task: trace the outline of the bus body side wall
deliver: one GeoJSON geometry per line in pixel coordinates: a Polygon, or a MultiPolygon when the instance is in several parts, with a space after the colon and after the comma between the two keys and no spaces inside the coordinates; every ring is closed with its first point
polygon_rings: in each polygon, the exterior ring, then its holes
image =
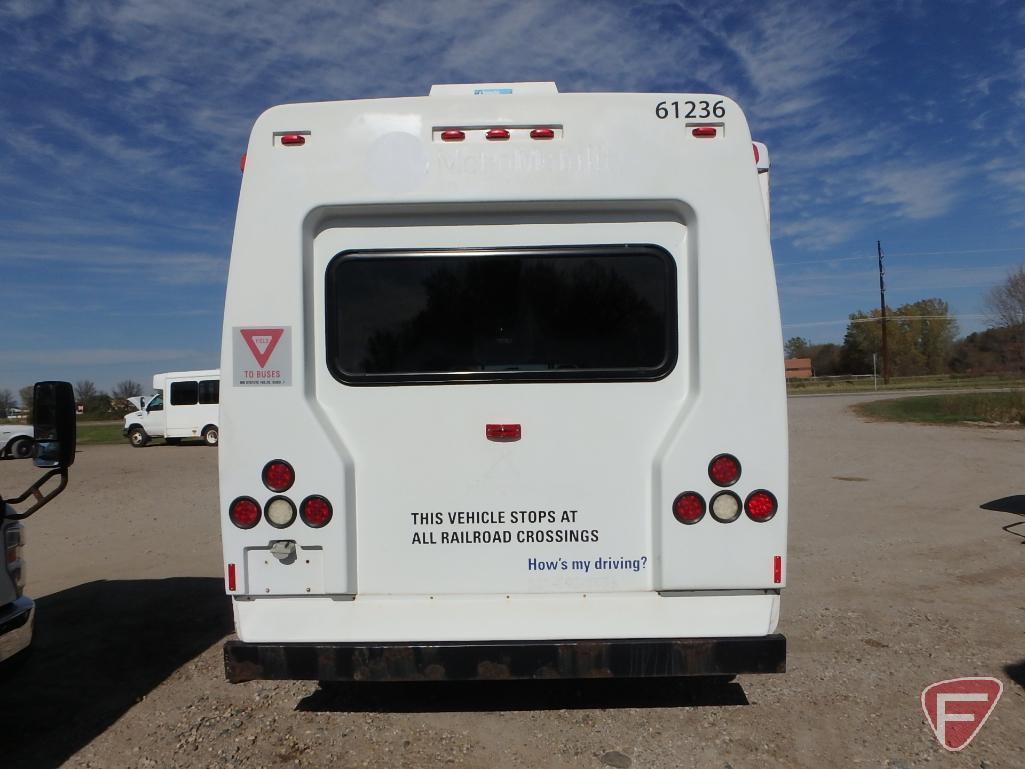
{"type": "Polygon", "coordinates": [[[220,494],[226,576],[242,641],[366,641],[723,636],[765,635],[775,628],[786,573],[787,481],[786,412],[779,313],[764,204],[746,122],[737,105],[722,97],[640,94],[561,94],[487,98],[420,98],[288,106],[272,109],[258,119],[249,145],[230,264],[222,346],[220,494]],[[653,382],[585,382],[352,387],[337,382],[326,367],[324,273],[329,260],[345,249],[508,247],[619,243],[655,244],[672,254],[677,272],[678,360],[670,375],[653,382]],[[576,512],[601,535],[597,546],[414,546],[411,512],[495,509],[576,512]],[[672,516],[673,499],[684,490],[698,491],[707,501],[719,490],[708,477],[709,460],[724,451],[739,456],[743,469],[738,495],[768,488],[779,501],[773,520],[679,524],[672,516]],[[335,515],[325,528],[256,526],[242,531],[227,520],[228,505],[241,495],[266,503],[272,495],[261,483],[262,468],[277,457],[295,466],[295,486],[286,493],[297,504],[311,494],[329,498],[335,515]],[[236,387],[236,334],[245,329],[289,329],[289,384],[236,387]],[[431,138],[437,126],[535,125],[562,125],[562,143],[446,146],[431,138]],[[722,99],[727,113],[717,139],[695,139],[683,122],[652,117],[659,100],[722,99]],[[484,441],[485,422],[523,422],[524,439],[516,445],[484,441]],[[295,540],[297,561],[286,567],[270,553],[274,541],[295,540]],[[304,147],[282,147],[276,135],[306,130],[304,147]],[[590,570],[558,567],[560,560],[588,562],[590,570]],[[556,562],[553,574],[535,567],[556,562]]]}

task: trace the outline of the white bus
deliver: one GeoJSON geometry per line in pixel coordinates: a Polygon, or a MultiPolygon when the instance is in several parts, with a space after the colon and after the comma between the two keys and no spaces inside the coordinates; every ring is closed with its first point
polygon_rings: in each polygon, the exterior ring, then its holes
{"type": "Polygon", "coordinates": [[[268,110],[256,121],[246,155],[227,287],[222,344],[224,438],[219,456],[224,575],[239,638],[225,646],[228,679],[392,680],[566,677],[730,675],[784,670],[785,638],[776,632],[786,571],[788,459],[782,338],[769,235],[767,151],[753,142],[742,110],[727,97],[703,94],[560,94],[553,83],[435,86],[428,97],[285,105],[268,110]]]}
{"type": "Polygon", "coordinates": [[[176,444],[185,439],[201,439],[206,445],[217,446],[219,438],[219,407],[220,373],[218,369],[154,374],[153,380],[154,394],[129,400],[140,409],[124,416],[123,433],[134,447],[143,447],[156,437],[164,438],[165,443],[176,444]]]}

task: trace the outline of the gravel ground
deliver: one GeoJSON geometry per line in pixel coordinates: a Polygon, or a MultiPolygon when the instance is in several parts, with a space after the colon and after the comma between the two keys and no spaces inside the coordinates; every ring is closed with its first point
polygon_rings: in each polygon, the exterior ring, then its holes
{"type": "MultiPolygon", "coordinates": [[[[89,446],[79,453],[68,492],[29,522],[29,592],[39,599],[36,645],[31,656],[0,677],[0,767],[445,767],[759,767],[994,767],[1025,767],[1022,725],[1025,717],[1025,539],[1001,528],[1025,518],[1024,431],[866,423],[846,411],[853,397],[791,398],[792,511],[789,586],[784,594],[782,630],[789,638],[789,672],[780,676],[743,676],[729,685],[608,681],[379,685],[322,690],[314,683],[257,682],[233,686],[223,680],[220,644],[231,631],[230,605],[223,594],[215,510],[216,454],[202,446],[89,446]],[[983,730],[963,753],[949,754],[939,747],[924,722],[918,695],[931,682],[963,675],[993,675],[1005,681],[1004,695],[983,730]]],[[[28,462],[0,462],[0,486],[11,495],[35,475],[28,462]]]]}

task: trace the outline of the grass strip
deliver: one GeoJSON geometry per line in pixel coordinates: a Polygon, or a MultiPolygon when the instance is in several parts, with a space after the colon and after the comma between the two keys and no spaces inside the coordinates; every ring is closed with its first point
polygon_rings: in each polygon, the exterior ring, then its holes
{"type": "Polygon", "coordinates": [[[873,401],[857,404],[852,407],[857,414],[864,417],[888,421],[942,424],[973,423],[988,425],[1006,425],[1025,426],[1025,390],[1007,392],[983,393],[964,393],[917,396],[873,401]]]}

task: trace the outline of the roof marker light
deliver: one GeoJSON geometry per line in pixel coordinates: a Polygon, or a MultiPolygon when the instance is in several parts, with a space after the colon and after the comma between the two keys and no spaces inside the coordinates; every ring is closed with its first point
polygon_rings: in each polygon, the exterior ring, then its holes
{"type": "Polygon", "coordinates": [[[280,136],[280,143],[285,146],[301,146],[305,144],[306,140],[305,136],[301,134],[285,134],[280,136]]]}
{"type": "Polygon", "coordinates": [[[247,153],[243,153],[240,160],[240,171],[244,173],[247,157],[247,153]]]}
{"type": "Polygon", "coordinates": [[[440,137],[442,141],[448,142],[463,141],[465,138],[465,131],[453,129],[451,130],[445,130],[440,133],[440,137]]]}
{"type": "Polygon", "coordinates": [[[553,139],[555,135],[554,129],[544,127],[542,128],[536,128],[530,131],[530,139],[543,140],[553,139]]]}
{"type": "Polygon", "coordinates": [[[692,136],[699,138],[714,138],[717,134],[717,128],[713,126],[699,126],[692,129],[692,136]]]}
{"type": "Polygon", "coordinates": [[[755,162],[758,163],[760,159],[760,155],[759,150],[757,144],[752,144],[753,151],[754,157],[755,162]]]}
{"type": "Polygon", "coordinates": [[[510,137],[510,133],[507,129],[501,128],[494,128],[486,131],[485,138],[488,140],[508,140],[510,137]]]}

